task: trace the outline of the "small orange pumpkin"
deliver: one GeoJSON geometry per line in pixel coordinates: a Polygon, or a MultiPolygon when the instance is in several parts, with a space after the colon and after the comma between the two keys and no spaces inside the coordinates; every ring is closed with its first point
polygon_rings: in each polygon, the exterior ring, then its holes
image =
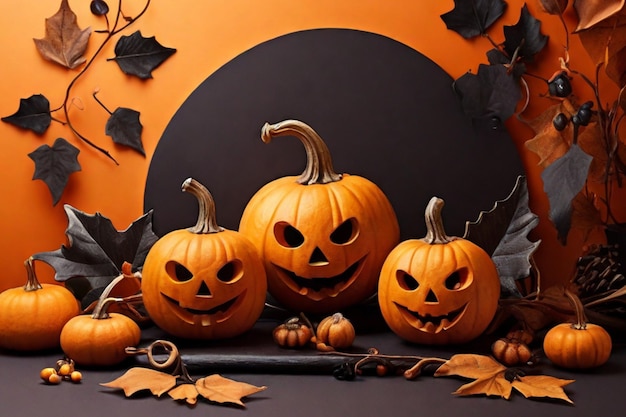
{"type": "Polygon", "coordinates": [[[160,238],[151,248],[144,262],[142,274],[142,290],[144,305],[150,317],[157,326],[174,336],[190,339],[217,339],[233,337],[251,329],[263,311],[267,289],[266,275],[263,264],[254,245],[241,233],[219,227],[216,222],[214,201],[208,190],[196,180],[189,178],[182,184],[182,190],[190,193],[198,199],[199,215],[196,225],[188,229],[175,230],[160,238]]]}
{"type": "Polygon", "coordinates": [[[66,357],[71,358],[77,364],[85,366],[108,366],[121,363],[127,356],[124,350],[128,347],[136,347],[140,340],[141,331],[137,323],[128,316],[118,313],[107,313],[107,307],[118,299],[111,297],[101,297],[92,314],[85,314],[74,317],[66,323],[62,330],[60,338],[61,347],[66,357]]]}
{"type": "Polygon", "coordinates": [[[310,344],[313,333],[312,329],[301,321],[299,317],[292,317],[275,328],[272,333],[275,343],[282,347],[295,349],[304,347],[310,344]]]}
{"type": "Polygon", "coordinates": [[[26,284],[22,287],[8,289],[0,293],[0,348],[19,351],[35,351],[59,347],[61,330],[68,320],[80,313],[79,303],[71,292],[62,285],[50,284],[40,284],[37,279],[34,266],[34,261],[32,257],[24,261],[28,276],[26,284]]]}
{"type": "Polygon", "coordinates": [[[338,312],[321,320],[316,329],[316,341],[319,350],[325,350],[325,347],[329,347],[333,349],[344,349],[352,346],[356,336],[355,329],[351,322],[342,314],[338,312]]]}
{"type": "Polygon", "coordinates": [[[606,363],[610,357],[612,349],[612,339],[608,332],[602,327],[595,324],[587,323],[583,306],[579,298],[567,289],[566,294],[575,308],[576,316],[576,323],[561,323],[551,328],[544,337],[543,346],[544,352],[551,361],[558,366],[569,369],[588,369],[598,367],[606,363]]]}
{"type": "Polygon", "coordinates": [[[271,125],[266,123],[262,128],[261,139],[268,144],[274,136],[295,136],[304,144],[308,163],[300,177],[290,176],[277,179],[265,185],[250,199],[242,215],[239,230],[252,240],[264,259],[269,291],[280,304],[293,311],[312,313],[327,313],[357,304],[375,293],[380,269],[386,256],[399,240],[399,225],[394,211],[386,196],[374,183],[360,176],[335,173],[329,150],[318,134],[309,126],[297,120],[287,120],[271,125]]]}
{"type": "Polygon", "coordinates": [[[444,204],[442,199],[433,196],[428,205],[425,214],[427,234],[424,238],[404,241],[391,251],[382,268],[379,283],[379,303],[383,317],[391,330],[407,341],[424,344],[458,344],[467,342],[479,336],[487,327],[495,315],[500,295],[500,284],[498,272],[490,256],[480,247],[466,239],[446,235],[440,214],[444,204]]]}

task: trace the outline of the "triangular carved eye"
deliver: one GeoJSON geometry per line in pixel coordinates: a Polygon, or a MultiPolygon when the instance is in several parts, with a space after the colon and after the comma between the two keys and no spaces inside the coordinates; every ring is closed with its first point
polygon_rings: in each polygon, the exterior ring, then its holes
{"type": "Polygon", "coordinates": [[[345,244],[350,242],[357,236],[358,230],[358,224],[356,219],[352,218],[345,221],[334,230],[331,235],[330,238],[331,241],[336,244],[345,244]]]}
{"type": "Polygon", "coordinates": [[[166,265],[166,271],[171,278],[176,281],[183,282],[190,281],[193,277],[193,273],[186,268],[186,267],[179,263],[174,261],[169,261],[166,265]]]}

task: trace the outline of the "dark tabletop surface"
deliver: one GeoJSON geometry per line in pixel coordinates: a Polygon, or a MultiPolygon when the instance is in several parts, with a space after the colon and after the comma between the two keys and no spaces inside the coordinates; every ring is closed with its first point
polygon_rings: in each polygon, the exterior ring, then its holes
{"type": "MultiPolygon", "coordinates": [[[[583,416],[588,417],[623,416],[626,403],[624,388],[626,381],[626,351],[622,342],[616,342],[609,362],[595,371],[573,372],[554,367],[547,360],[539,361],[538,373],[576,381],[564,388],[574,405],[559,400],[529,399],[514,391],[509,400],[492,397],[459,397],[451,394],[466,381],[460,378],[423,376],[410,381],[401,376],[359,376],[353,381],[336,380],[328,368],[308,369],[297,365],[272,369],[246,366],[246,357],[292,360],[294,356],[318,355],[315,351],[295,352],[276,347],[271,340],[271,330],[277,323],[273,320],[264,319],[250,331],[235,340],[220,342],[176,342],[193,376],[199,377],[217,373],[229,378],[259,386],[267,386],[266,390],[244,398],[245,407],[217,405],[201,400],[194,407],[175,401],[166,395],[158,398],[146,393],[126,398],[122,392],[99,385],[121,376],[130,367],[144,365],[143,357],[131,358],[119,366],[102,369],[80,369],[84,380],[79,384],[64,382],[59,385],[46,385],[38,378],[41,368],[52,366],[62,355],[61,351],[32,354],[17,354],[0,351],[0,366],[2,378],[0,401],[3,416],[29,416],[46,417],[78,415],[96,417],[209,415],[214,416],[260,416],[293,415],[301,417],[372,415],[376,416],[413,417],[422,415],[461,416],[583,416]],[[212,358],[226,363],[220,369],[210,366],[212,358]],[[235,362],[224,361],[225,356],[234,357],[235,362]]],[[[485,341],[462,347],[426,347],[407,344],[385,329],[375,328],[368,332],[358,331],[354,351],[364,352],[373,347],[386,354],[433,356],[447,358],[456,353],[485,353],[485,341]]],[[[148,344],[156,338],[168,338],[157,329],[146,327],[142,344],[148,344]]]]}

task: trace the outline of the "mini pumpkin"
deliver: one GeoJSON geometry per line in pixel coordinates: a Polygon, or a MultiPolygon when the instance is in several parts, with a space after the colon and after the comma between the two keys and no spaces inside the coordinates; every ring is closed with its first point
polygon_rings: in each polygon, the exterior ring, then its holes
{"type": "Polygon", "coordinates": [[[275,328],[272,333],[275,343],[282,347],[295,349],[305,347],[310,343],[313,336],[313,332],[309,326],[305,324],[297,317],[292,317],[275,328]]]}
{"type": "Polygon", "coordinates": [[[62,285],[52,284],[40,284],[35,273],[34,262],[31,256],[25,262],[27,273],[27,283],[22,287],[11,288],[0,293],[0,348],[19,351],[36,351],[59,347],[61,330],[70,319],[80,313],[79,303],[71,292],[62,285]]]}
{"type": "Polygon", "coordinates": [[[382,190],[372,182],[360,176],[335,173],[329,150],[319,135],[309,126],[297,120],[286,120],[276,124],[264,124],[260,137],[267,143],[275,136],[295,136],[303,143],[307,157],[307,167],[299,177],[289,176],[277,179],[263,186],[248,202],[240,220],[239,231],[249,237],[259,250],[264,260],[268,282],[268,290],[277,301],[288,309],[300,312],[324,314],[357,304],[375,293],[380,269],[386,256],[399,240],[399,226],[394,210],[382,190]]]}
{"type": "Polygon", "coordinates": [[[243,333],[252,327],[260,316],[264,307],[267,288],[265,269],[255,246],[241,233],[223,228],[217,225],[213,198],[209,191],[196,180],[189,178],[182,184],[182,190],[190,193],[198,199],[199,215],[196,225],[188,229],[175,230],[160,238],[151,248],[144,262],[142,274],[142,293],[146,310],[156,325],[171,335],[189,339],[219,339],[233,337],[243,333]]]}
{"type": "Polygon", "coordinates": [[[551,328],[544,337],[543,348],[545,354],[555,365],[569,369],[588,369],[598,367],[606,363],[610,357],[612,349],[612,339],[608,332],[601,326],[587,322],[582,304],[579,298],[567,289],[566,294],[575,308],[576,318],[575,323],[561,323],[551,328]]]}
{"type": "Polygon", "coordinates": [[[528,345],[518,340],[505,337],[498,339],[492,344],[491,349],[493,355],[498,361],[507,366],[514,366],[528,363],[532,357],[532,353],[528,345]]]}
{"type": "Polygon", "coordinates": [[[326,350],[327,347],[334,349],[344,349],[352,346],[356,336],[355,329],[351,322],[341,313],[338,312],[321,320],[316,329],[316,341],[319,350],[326,350]]]}
{"type": "Polygon", "coordinates": [[[404,241],[391,251],[381,270],[378,295],[382,315],[391,330],[407,341],[423,344],[456,344],[468,342],[481,334],[487,327],[495,315],[500,295],[500,283],[497,270],[490,256],[480,247],[466,239],[446,235],[441,216],[444,200],[433,196],[424,213],[428,232],[423,239],[413,239],[404,241]]]}
{"type": "Polygon", "coordinates": [[[141,331],[137,323],[128,316],[118,313],[108,313],[106,308],[118,299],[111,297],[101,297],[92,314],[85,314],[74,317],[66,323],[62,330],[60,338],[61,347],[66,357],[71,358],[77,364],[85,366],[108,366],[121,363],[127,356],[124,350],[128,347],[136,347],[140,340],[141,331]]]}

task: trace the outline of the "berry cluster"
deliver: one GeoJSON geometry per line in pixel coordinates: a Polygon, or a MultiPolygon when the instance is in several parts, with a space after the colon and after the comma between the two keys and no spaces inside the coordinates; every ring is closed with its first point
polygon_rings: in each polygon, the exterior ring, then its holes
{"type": "Polygon", "coordinates": [[[49,367],[43,368],[40,372],[40,376],[43,381],[48,384],[55,385],[59,384],[64,380],[79,384],[82,380],[82,373],[76,370],[74,364],[73,360],[65,358],[58,360],[55,367],[49,367]]]}
{"type": "Polygon", "coordinates": [[[583,126],[587,126],[591,120],[593,113],[592,109],[593,105],[593,101],[587,101],[579,107],[577,111],[570,119],[563,113],[557,114],[553,120],[553,124],[556,130],[561,131],[565,129],[570,121],[576,127],[583,126]]]}

